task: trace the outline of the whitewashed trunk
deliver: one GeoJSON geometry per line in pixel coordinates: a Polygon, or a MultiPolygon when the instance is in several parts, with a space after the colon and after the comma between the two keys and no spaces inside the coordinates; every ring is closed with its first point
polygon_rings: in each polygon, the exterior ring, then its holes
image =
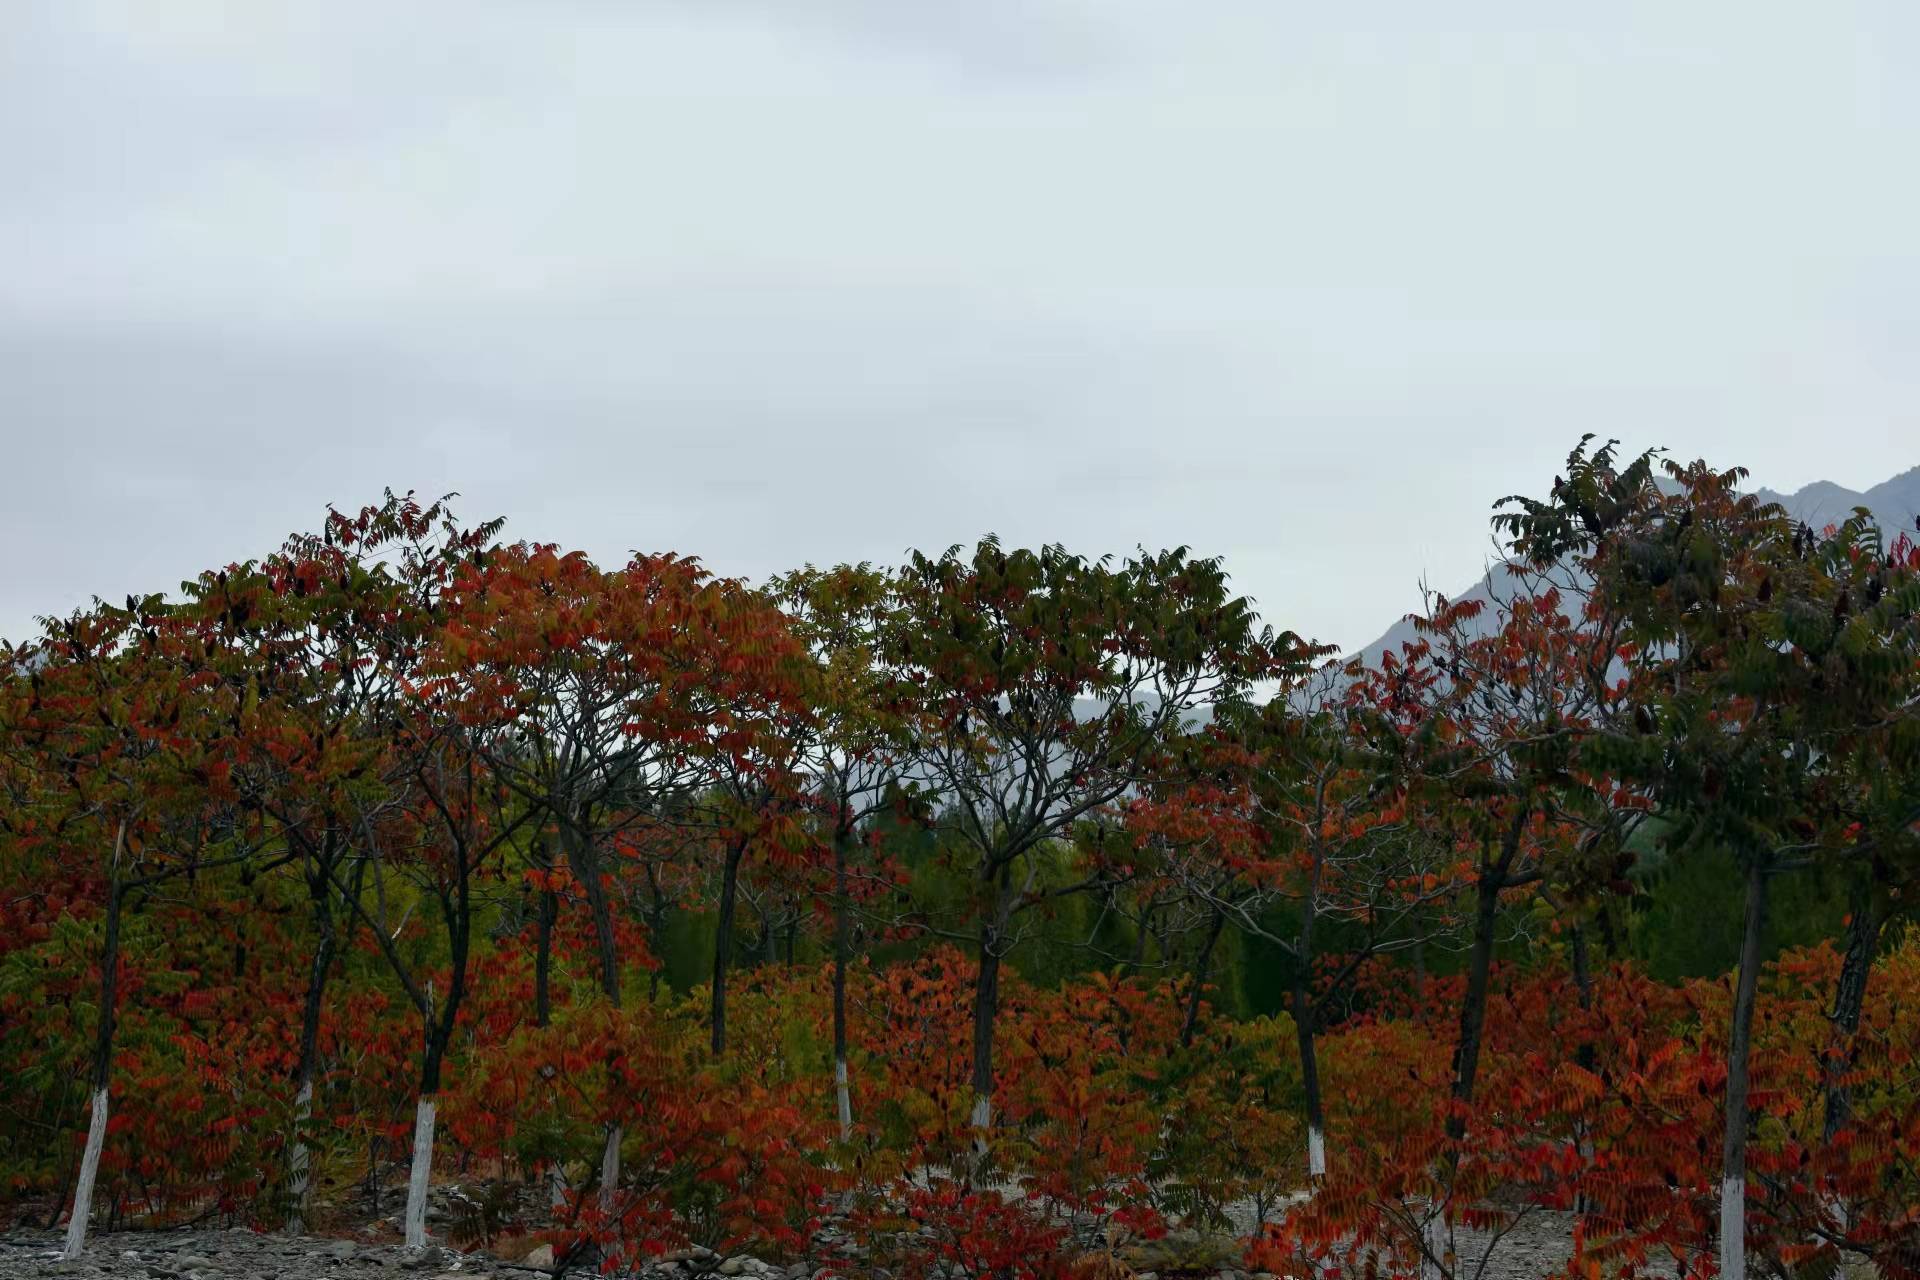
{"type": "Polygon", "coordinates": [[[614,1209],[620,1174],[621,1160],[620,1148],[623,1137],[623,1126],[613,1125],[608,1129],[603,1150],[599,1197],[600,1208],[607,1213],[614,1209]]]}
{"type": "Polygon", "coordinates": [[[423,1095],[418,1099],[407,1205],[405,1212],[405,1247],[410,1250],[423,1250],[427,1244],[425,1215],[427,1204],[435,1126],[435,1101],[431,1095],[423,1095]]]}
{"type": "Polygon", "coordinates": [[[1318,1126],[1311,1126],[1308,1132],[1308,1159],[1310,1180],[1317,1182],[1325,1177],[1327,1169],[1324,1132],[1318,1126]]]}
{"type": "Polygon", "coordinates": [[[992,1122],[992,1106],[990,1096],[985,1094],[977,1094],[971,1112],[970,1123],[975,1130],[974,1149],[976,1159],[984,1162],[988,1152],[987,1134],[992,1122]]]}
{"type": "Polygon", "coordinates": [[[289,1150],[289,1216],[286,1228],[288,1235],[301,1235],[304,1231],[304,1215],[309,1194],[311,1153],[306,1140],[306,1132],[312,1109],[313,1083],[304,1081],[296,1095],[294,1113],[294,1132],[289,1150]]]}
{"type": "Polygon", "coordinates": [[[68,1226],[63,1257],[67,1259],[78,1259],[84,1249],[96,1180],[107,1127],[109,1108],[108,1090],[104,1087],[95,1090],[92,1098],[89,1128],[74,1194],[73,1207],[68,1226]]]}
{"type": "Polygon", "coordinates": [[[1423,1240],[1425,1249],[1420,1273],[1424,1280],[1444,1280],[1448,1273],[1445,1262],[1448,1252],[1450,1234],[1443,1213],[1436,1207],[1423,1224],[1423,1240]]]}
{"type": "Polygon", "coordinates": [[[550,1207],[557,1214],[564,1209],[569,1191],[567,1180],[562,1164],[557,1161],[549,1166],[548,1174],[550,1207]]]}
{"type": "Polygon", "coordinates": [[[1746,1273],[1744,1239],[1745,1179],[1729,1177],[1723,1180],[1721,1195],[1720,1234],[1720,1274],[1724,1280],[1744,1280],[1746,1273]]]}
{"type": "Polygon", "coordinates": [[[852,1113],[851,1109],[848,1066],[845,1058],[841,1057],[835,1061],[835,1079],[837,1112],[840,1136],[843,1142],[850,1139],[852,1131],[852,1113]]]}

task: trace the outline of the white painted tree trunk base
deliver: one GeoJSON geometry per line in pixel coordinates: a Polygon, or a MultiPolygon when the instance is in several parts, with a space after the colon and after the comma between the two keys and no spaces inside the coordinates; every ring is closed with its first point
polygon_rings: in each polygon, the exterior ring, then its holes
{"type": "Polygon", "coordinates": [[[107,1127],[109,1108],[109,1091],[103,1087],[96,1090],[92,1097],[90,1123],[75,1190],[73,1207],[68,1226],[63,1257],[70,1260],[79,1258],[84,1250],[95,1185],[107,1127]]]}
{"type": "Polygon", "coordinates": [[[599,1204],[602,1212],[612,1212],[615,1206],[621,1167],[621,1147],[624,1131],[621,1125],[612,1125],[607,1131],[602,1160],[599,1196],[599,1204]]]}
{"type": "Polygon", "coordinates": [[[993,1114],[990,1095],[980,1094],[975,1097],[969,1122],[975,1131],[974,1150],[976,1160],[984,1162],[988,1153],[987,1133],[991,1127],[993,1114]]]}
{"type": "Polygon", "coordinates": [[[405,1247],[410,1250],[423,1250],[427,1245],[425,1215],[429,1184],[435,1127],[435,1102],[432,1096],[422,1095],[417,1102],[415,1130],[405,1218],[405,1247]]]}
{"type": "Polygon", "coordinates": [[[849,1077],[847,1062],[844,1058],[836,1058],[835,1067],[835,1080],[837,1116],[841,1141],[850,1140],[852,1133],[852,1115],[850,1098],[849,1077]]]}
{"type": "Polygon", "coordinates": [[[1318,1126],[1308,1128],[1308,1159],[1310,1179],[1316,1183],[1326,1176],[1327,1167],[1324,1132],[1318,1126]]]}
{"type": "Polygon", "coordinates": [[[549,1199],[550,1207],[556,1214],[563,1210],[566,1204],[569,1192],[569,1187],[564,1169],[559,1162],[554,1162],[548,1168],[549,1199]]]}
{"type": "Polygon", "coordinates": [[[1744,1280],[1746,1269],[1744,1241],[1745,1179],[1729,1177],[1723,1180],[1721,1195],[1720,1234],[1720,1273],[1724,1280],[1744,1280]]]}
{"type": "Polygon", "coordinates": [[[286,1227],[287,1234],[297,1236],[304,1233],[304,1218],[309,1193],[311,1153],[304,1136],[312,1109],[313,1083],[309,1080],[303,1082],[295,1097],[294,1118],[294,1133],[289,1150],[289,1215],[286,1227]]]}
{"type": "Polygon", "coordinates": [[[1436,1213],[1424,1222],[1422,1230],[1424,1249],[1420,1273],[1424,1280],[1443,1280],[1448,1273],[1444,1261],[1448,1254],[1450,1234],[1443,1215],[1436,1213]]]}

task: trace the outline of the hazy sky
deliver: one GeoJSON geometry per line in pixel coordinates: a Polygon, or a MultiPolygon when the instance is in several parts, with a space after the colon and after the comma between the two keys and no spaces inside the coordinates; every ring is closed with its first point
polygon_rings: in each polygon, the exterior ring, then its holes
{"type": "Polygon", "coordinates": [[[0,635],[23,635],[32,615],[173,584],[202,567],[265,552],[287,531],[393,488],[463,493],[462,512],[617,561],[631,548],[682,550],[735,574],[942,547],[988,532],[1092,552],[1182,543],[1220,555],[1274,623],[1355,647],[1416,603],[1420,575],[1451,588],[1478,576],[1494,497],[1543,488],[1580,432],[1751,466],[1758,482],[1789,490],[1822,477],[1861,489],[1920,461],[1920,8],[1910,0],[1611,0],[1604,4],[1405,0],[1332,6],[1267,0],[408,0],[404,3],[10,0],[0,33],[0,635]]]}

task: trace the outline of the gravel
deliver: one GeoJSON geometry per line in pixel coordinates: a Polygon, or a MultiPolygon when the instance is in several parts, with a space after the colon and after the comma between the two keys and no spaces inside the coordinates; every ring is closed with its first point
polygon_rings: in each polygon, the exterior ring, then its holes
{"type": "MultiPolygon", "coordinates": [[[[466,1280],[480,1276],[505,1280],[535,1280],[548,1272],[481,1253],[465,1253],[438,1245],[413,1254],[396,1245],[360,1243],[352,1240],[268,1235],[242,1229],[196,1229],[170,1231],[102,1233],[90,1238],[84,1257],[68,1263],[59,1257],[63,1236],[53,1231],[16,1231],[0,1236],[0,1278],[64,1276],[82,1280],[281,1280],[466,1280]]],[[[1493,1259],[1480,1274],[1484,1280],[1532,1280],[1551,1273],[1567,1256],[1570,1244],[1569,1224],[1554,1215],[1533,1215],[1501,1241],[1493,1259]]],[[[746,1258],[721,1259],[700,1250],[700,1255],[653,1263],[640,1272],[649,1280],[719,1275],[755,1277],[759,1280],[811,1280],[818,1268],[802,1264],[777,1266],[746,1258]]],[[[1263,1274],[1225,1268],[1199,1273],[1209,1280],[1266,1280],[1263,1274]]],[[[1464,1234],[1458,1243],[1462,1256],[1476,1263],[1485,1250],[1484,1241],[1464,1234]]],[[[857,1276],[859,1271],[842,1266],[839,1275],[857,1276]]],[[[1472,1277],[1476,1269],[1470,1262],[1461,1275],[1472,1277]]]]}

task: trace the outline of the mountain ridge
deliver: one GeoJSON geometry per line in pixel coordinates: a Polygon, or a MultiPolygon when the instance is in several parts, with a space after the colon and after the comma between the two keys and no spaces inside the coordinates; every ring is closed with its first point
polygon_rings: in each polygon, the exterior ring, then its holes
{"type": "MultiPolygon", "coordinates": [[[[1846,519],[1856,507],[1865,507],[1873,513],[1883,530],[1911,530],[1920,514],[1920,464],[1860,492],[1828,480],[1815,480],[1788,494],[1764,486],[1754,491],[1760,500],[1781,505],[1792,518],[1817,528],[1846,519]]],[[[1370,664],[1415,636],[1413,624],[1404,616],[1376,639],[1354,652],[1370,664]]],[[[1497,603],[1509,598],[1499,590],[1504,579],[1503,565],[1495,564],[1470,588],[1447,596],[1453,600],[1471,599],[1497,603]]]]}

